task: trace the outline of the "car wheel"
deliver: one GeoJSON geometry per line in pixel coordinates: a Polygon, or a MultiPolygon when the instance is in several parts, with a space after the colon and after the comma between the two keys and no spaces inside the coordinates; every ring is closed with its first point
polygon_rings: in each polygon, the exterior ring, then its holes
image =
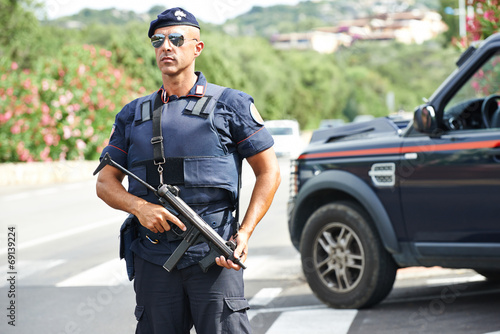
{"type": "Polygon", "coordinates": [[[371,306],[383,300],[391,291],[395,278],[397,266],[392,257],[384,248],[372,223],[365,211],[356,204],[349,202],[338,202],[325,205],[316,210],[307,222],[302,235],[300,250],[303,270],[309,285],[317,297],[332,308],[362,308],[371,306]]]}

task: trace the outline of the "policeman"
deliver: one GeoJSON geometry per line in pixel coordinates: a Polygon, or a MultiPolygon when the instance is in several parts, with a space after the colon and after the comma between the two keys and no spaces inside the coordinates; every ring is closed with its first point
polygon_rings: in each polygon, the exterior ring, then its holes
{"type": "MultiPolygon", "coordinates": [[[[182,8],[173,8],[165,11],[151,22],[148,34],[155,50],[157,65],[161,72],[163,84],[158,91],[130,102],[117,114],[109,144],[101,154],[109,153],[113,160],[153,185],[172,184],[180,188],[180,197],[188,204],[226,240],[233,238],[237,245],[233,255],[244,262],[248,254],[248,241],[255,227],[267,211],[280,182],[279,168],[273,148],[273,139],[265,128],[251,96],[239,91],[208,83],[203,74],[195,71],[195,60],[202,52],[205,43],[200,39],[200,28],[195,16],[182,8]],[[242,160],[246,158],[256,177],[251,199],[240,226],[238,222],[238,197],[242,160]]],[[[158,202],[153,193],[136,181],[129,179],[128,191],[121,185],[125,175],[115,167],[107,165],[99,174],[96,187],[98,196],[112,207],[131,213],[133,227],[137,227],[137,236],[124,251],[133,251],[133,264],[129,263],[131,277],[135,277],[137,333],[188,333],[194,324],[197,333],[250,333],[250,327],[246,312],[249,304],[244,297],[243,274],[241,267],[221,255],[205,274],[197,264],[210,250],[204,243],[193,246],[187,251],[171,272],[164,270],[163,265],[181,241],[171,229],[174,225],[185,230],[184,224],[158,202]]]]}

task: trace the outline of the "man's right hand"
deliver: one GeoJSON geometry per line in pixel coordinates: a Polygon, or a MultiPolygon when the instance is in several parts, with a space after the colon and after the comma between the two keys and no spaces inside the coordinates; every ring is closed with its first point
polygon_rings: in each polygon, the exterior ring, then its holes
{"type": "Polygon", "coordinates": [[[144,202],[139,205],[135,214],[138,219],[142,225],[150,230],[154,233],[162,233],[171,229],[169,222],[178,226],[181,230],[185,231],[186,229],[185,225],[175,216],[166,209],[163,206],[147,202],[144,202]]]}
{"type": "Polygon", "coordinates": [[[143,226],[155,233],[159,233],[170,230],[171,227],[168,221],[178,226],[181,230],[185,231],[186,227],[180,220],[161,205],[154,204],[131,194],[124,188],[122,184],[125,174],[118,169],[107,164],[99,173],[96,186],[97,195],[105,202],[112,207],[135,215],[143,226]]]}

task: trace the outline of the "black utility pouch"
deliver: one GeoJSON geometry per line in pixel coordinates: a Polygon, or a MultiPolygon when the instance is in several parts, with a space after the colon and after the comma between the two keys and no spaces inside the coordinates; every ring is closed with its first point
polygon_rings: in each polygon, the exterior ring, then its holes
{"type": "Polygon", "coordinates": [[[130,282],[134,279],[135,275],[134,264],[134,254],[130,248],[133,241],[138,237],[137,224],[137,218],[133,215],[129,215],[122,225],[120,229],[120,259],[125,259],[127,272],[130,282]]]}

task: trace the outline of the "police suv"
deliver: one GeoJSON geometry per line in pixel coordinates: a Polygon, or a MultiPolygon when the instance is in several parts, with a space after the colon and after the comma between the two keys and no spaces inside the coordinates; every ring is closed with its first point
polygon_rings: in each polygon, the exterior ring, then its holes
{"type": "Polygon", "coordinates": [[[360,308],[372,306],[384,299],[393,287],[397,268],[416,266],[440,266],[450,268],[471,268],[490,279],[500,279],[500,33],[465,51],[457,62],[457,68],[429,99],[427,103],[417,108],[412,122],[403,129],[389,118],[379,118],[369,122],[349,124],[343,127],[317,130],[312,136],[310,144],[292,164],[291,196],[289,202],[289,230],[293,244],[301,253],[303,271],[312,290],[325,303],[334,308],[360,308]]]}

